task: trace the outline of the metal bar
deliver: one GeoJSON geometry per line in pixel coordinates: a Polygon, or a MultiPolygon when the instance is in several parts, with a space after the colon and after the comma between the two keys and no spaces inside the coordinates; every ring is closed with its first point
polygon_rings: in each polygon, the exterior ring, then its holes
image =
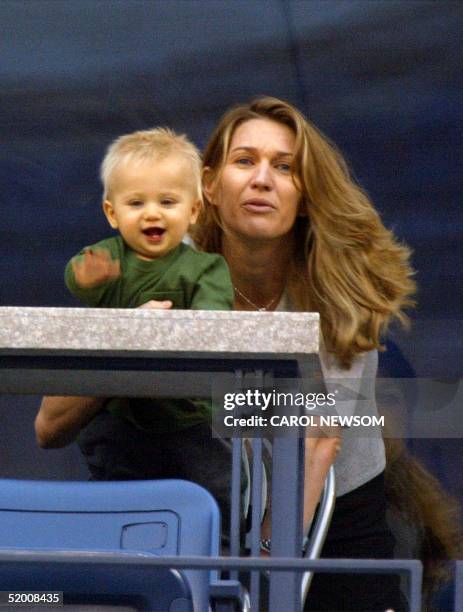
{"type": "Polygon", "coordinates": [[[171,398],[175,388],[175,398],[198,397],[210,397],[211,372],[185,372],[180,370],[176,372],[155,372],[132,370],[56,370],[52,369],[16,370],[0,369],[0,392],[5,394],[40,395],[45,393],[49,395],[98,395],[104,397],[164,397],[171,398]]]}
{"type": "MultiPolygon", "coordinates": [[[[232,438],[232,470],[230,524],[230,554],[233,556],[239,556],[240,552],[240,528],[241,506],[241,466],[243,450],[242,438],[232,438]]],[[[240,368],[236,368],[234,384],[236,391],[241,390],[243,382],[243,372],[240,368]]],[[[238,578],[238,572],[231,572],[230,577],[236,581],[238,578]]]]}
{"type": "Polygon", "coordinates": [[[172,396],[172,389],[182,397],[199,395],[204,389],[211,389],[211,372],[233,373],[238,369],[270,369],[281,377],[289,376],[294,367],[294,361],[247,359],[208,359],[204,358],[180,359],[162,359],[148,355],[144,357],[115,356],[109,351],[105,357],[89,355],[80,356],[58,355],[0,355],[0,393],[9,394],[30,394],[83,395],[100,394],[127,395],[130,389],[133,395],[167,397],[172,396]]]}
{"type": "Polygon", "coordinates": [[[410,589],[410,597],[409,606],[410,612],[421,612],[422,608],[421,607],[422,579],[422,564],[418,561],[418,565],[411,565],[409,574],[410,576],[409,591],[410,589]]]}
{"type": "MultiPolygon", "coordinates": [[[[38,563],[50,562],[80,564],[120,564],[153,567],[168,567],[172,569],[197,569],[270,570],[283,576],[290,572],[295,574],[307,571],[324,573],[381,574],[404,574],[410,576],[410,612],[421,612],[422,563],[416,560],[338,559],[322,559],[318,560],[277,558],[203,557],[159,557],[145,553],[86,551],[37,551],[0,549],[0,562],[19,561],[38,563]]],[[[286,610],[297,609],[291,606],[287,608],[279,608],[286,610]]]]}
{"type": "MultiPolygon", "coordinates": [[[[241,504],[241,472],[242,450],[242,439],[235,437],[232,441],[232,474],[231,497],[230,537],[230,554],[233,556],[239,556],[240,550],[240,526],[241,504]]],[[[237,572],[231,572],[230,577],[236,581],[238,577],[237,572]]]]}
{"type": "MultiPolygon", "coordinates": [[[[185,353],[181,355],[164,355],[158,351],[135,353],[107,350],[95,354],[91,352],[58,350],[52,353],[48,351],[40,352],[7,350],[0,348],[0,370],[6,373],[10,370],[24,371],[84,370],[88,371],[97,370],[106,371],[121,370],[165,372],[180,372],[184,371],[199,372],[227,372],[234,373],[237,369],[250,370],[260,369],[274,371],[281,378],[290,378],[294,372],[294,363],[297,362],[298,356],[289,357],[276,354],[273,358],[269,356],[249,354],[235,357],[231,355],[214,356],[191,353],[185,353]]],[[[306,359],[316,360],[316,355],[308,355],[306,359]]]]}
{"type": "Polygon", "coordinates": [[[455,564],[455,601],[454,608],[456,612],[463,610],[463,561],[457,560],[455,564]]]}
{"type": "Polygon", "coordinates": [[[207,569],[211,568],[254,569],[269,569],[273,571],[286,572],[290,570],[297,572],[303,572],[309,570],[321,573],[383,574],[394,573],[415,575],[416,579],[422,571],[422,564],[419,560],[396,559],[325,559],[313,560],[302,558],[240,557],[176,556],[168,556],[162,557],[145,552],[108,551],[78,550],[58,550],[51,552],[47,550],[12,549],[0,549],[1,560],[17,560],[21,558],[27,561],[46,562],[55,560],[60,561],[68,560],[76,563],[84,561],[89,564],[106,562],[108,563],[150,565],[154,567],[167,566],[177,569],[207,569]]]}
{"type": "MultiPolygon", "coordinates": [[[[297,558],[301,556],[302,533],[302,502],[304,479],[304,438],[275,438],[273,444],[272,477],[272,546],[271,553],[272,557],[290,557],[297,558]]],[[[292,572],[287,574],[270,574],[270,595],[269,608],[270,612],[280,612],[284,610],[299,610],[301,603],[301,577],[292,572]]]]}
{"type": "MultiPolygon", "coordinates": [[[[251,532],[250,536],[251,542],[251,556],[256,557],[260,556],[261,522],[262,498],[262,439],[254,438],[252,441],[252,490],[251,495],[252,511],[251,532]]],[[[260,582],[260,573],[257,571],[251,572],[250,583],[250,588],[251,608],[256,610],[259,609],[260,582]]],[[[247,387],[251,381],[251,387],[262,391],[264,382],[264,372],[259,369],[250,374],[246,382],[247,387]],[[253,380],[249,381],[250,377],[253,380]]]]}
{"type": "MultiPolygon", "coordinates": [[[[252,515],[251,538],[251,556],[258,557],[260,553],[261,525],[262,501],[262,438],[256,438],[252,440],[253,461],[252,462],[252,515]]],[[[260,572],[251,572],[251,587],[250,591],[251,597],[251,609],[259,610],[260,578],[260,572]]]]}

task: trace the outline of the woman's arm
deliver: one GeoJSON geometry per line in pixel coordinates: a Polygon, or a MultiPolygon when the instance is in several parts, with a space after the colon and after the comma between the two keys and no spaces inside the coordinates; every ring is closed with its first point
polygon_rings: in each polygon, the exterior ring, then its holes
{"type": "Polygon", "coordinates": [[[43,448],[61,448],[73,442],[80,431],[101,408],[105,399],[96,397],[49,396],[43,398],[40,408],[35,420],[35,431],[38,444],[43,448]]]}
{"type": "Polygon", "coordinates": [[[314,515],[315,509],[319,501],[329,469],[334,462],[341,448],[341,438],[337,436],[331,437],[307,437],[305,440],[305,462],[304,495],[303,534],[306,536],[314,515]]]}
{"type": "MultiPolygon", "coordinates": [[[[95,397],[55,396],[48,396],[43,398],[39,411],[35,420],[35,431],[38,444],[43,448],[61,448],[73,442],[82,428],[92,419],[101,408],[106,399],[95,397]]],[[[172,302],[151,300],[138,308],[167,309],[172,307],[172,302]]]]}
{"type": "MultiPolygon", "coordinates": [[[[309,437],[305,438],[305,459],[304,480],[303,503],[303,537],[307,535],[318,503],[322,492],[329,469],[334,462],[341,448],[341,439],[331,428],[330,437],[323,436],[319,437],[309,437]]],[[[271,539],[271,507],[265,517],[262,527],[261,533],[263,539],[271,539]]],[[[260,554],[267,556],[264,552],[260,554]]]]}

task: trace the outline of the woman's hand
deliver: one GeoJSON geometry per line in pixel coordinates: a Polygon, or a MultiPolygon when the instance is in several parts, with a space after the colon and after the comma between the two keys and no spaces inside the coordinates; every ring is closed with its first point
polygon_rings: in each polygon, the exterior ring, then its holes
{"type": "MultiPolygon", "coordinates": [[[[66,446],[75,440],[81,429],[93,418],[103,405],[104,399],[93,397],[50,396],[43,398],[39,411],[35,420],[35,431],[38,444],[43,448],[58,448],[66,446]]],[[[161,301],[151,300],[139,308],[154,309],[170,309],[173,305],[171,301],[161,301]]]]}
{"type": "Polygon", "coordinates": [[[38,444],[43,448],[61,448],[73,442],[80,431],[95,415],[100,409],[105,399],[94,397],[50,396],[43,398],[39,411],[35,420],[35,431],[38,444]]]}

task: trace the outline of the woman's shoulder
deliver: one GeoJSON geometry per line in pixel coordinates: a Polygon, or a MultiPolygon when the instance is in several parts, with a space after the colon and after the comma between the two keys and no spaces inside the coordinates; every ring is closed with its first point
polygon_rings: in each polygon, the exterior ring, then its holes
{"type": "Polygon", "coordinates": [[[340,363],[336,355],[327,351],[321,338],[319,354],[322,370],[325,378],[363,378],[368,377],[375,378],[378,366],[378,352],[376,349],[355,355],[349,368],[344,368],[340,363]]]}

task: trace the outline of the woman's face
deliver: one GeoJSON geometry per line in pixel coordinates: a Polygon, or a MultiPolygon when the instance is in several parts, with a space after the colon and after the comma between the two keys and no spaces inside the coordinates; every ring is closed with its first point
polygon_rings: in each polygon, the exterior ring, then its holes
{"type": "Polygon", "coordinates": [[[239,126],[234,132],[227,157],[214,189],[205,191],[209,198],[218,208],[225,234],[230,234],[253,240],[269,240],[280,239],[291,232],[298,214],[301,193],[294,182],[292,172],[295,150],[295,135],[291,129],[285,125],[264,118],[249,120],[239,126]]]}

